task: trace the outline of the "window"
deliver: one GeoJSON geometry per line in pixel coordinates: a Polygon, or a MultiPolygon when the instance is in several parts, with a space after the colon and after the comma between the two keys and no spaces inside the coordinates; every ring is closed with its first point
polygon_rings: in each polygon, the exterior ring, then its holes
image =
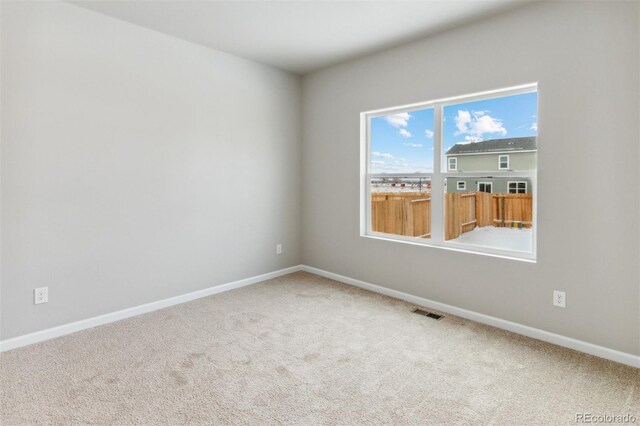
{"type": "Polygon", "coordinates": [[[448,161],[449,166],[449,170],[453,171],[457,170],[457,158],[453,157],[451,158],[449,158],[449,163],[448,161]]]}
{"type": "Polygon", "coordinates": [[[508,170],[509,168],[509,155],[500,155],[499,158],[499,170],[508,170]]]}
{"type": "Polygon", "coordinates": [[[492,191],[492,183],[490,182],[478,182],[477,187],[478,192],[491,193],[492,191]]]}
{"type": "Polygon", "coordinates": [[[370,201],[370,228],[371,232],[428,240],[431,236],[431,187],[434,164],[434,127],[435,113],[432,107],[383,114],[372,117],[368,120],[369,138],[369,151],[368,194],[370,201]]]}
{"type": "Polygon", "coordinates": [[[509,181],[508,184],[508,193],[513,194],[526,194],[527,192],[527,182],[525,181],[509,181]]]}
{"type": "Polygon", "coordinates": [[[535,260],[535,218],[537,166],[537,85],[533,84],[493,92],[432,101],[407,106],[361,113],[362,162],[361,235],[420,244],[430,246],[528,260],[535,260]]]}

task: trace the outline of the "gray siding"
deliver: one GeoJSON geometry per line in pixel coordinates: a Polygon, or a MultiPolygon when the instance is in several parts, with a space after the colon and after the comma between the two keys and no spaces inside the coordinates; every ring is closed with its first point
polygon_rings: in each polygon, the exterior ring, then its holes
{"type": "Polygon", "coordinates": [[[488,182],[492,183],[492,193],[508,193],[508,181],[527,182],[527,189],[526,193],[532,193],[532,184],[530,179],[526,178],[495,177],[491,178],[465,177],[451,177],[446,179],[447,192],[473,192],[477,191],[477,186],[478,182],[488,182]],[[457,182],[462,182],[462,181],[466,183],[466,189],[462,190],[457,190],[457,182]]]}
{"type": "MultiPolygon", "coordinates": [[[[536,152],[513,152],[508,154],[478,154],[456,155],[447,156],[450,158],[457,158],[457,172],[499,171],[498,160],[500,155],[509,155],[509,170],[516,171],[536,170],[536,152]]],[[[447,172],[454,172],[448,169],[449,163],[447,159],[447,172]]]]}

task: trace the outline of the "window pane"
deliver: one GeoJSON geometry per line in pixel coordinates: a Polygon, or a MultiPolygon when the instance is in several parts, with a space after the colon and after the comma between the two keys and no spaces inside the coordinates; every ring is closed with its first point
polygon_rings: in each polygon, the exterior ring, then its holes
{"type": "Polygon", "coordinates": [[[507,177],[465,177],[445,178],[445,240],[453,242],[482,247],[528,253],[532,252],[533,228],[533,201],[531,193],[531,183],[528,179],[521,182],[509,182],[507,177]],[[466,181],[467,191],[457,191],[457,182],[466,181]]]}
{"type": "Polygon", "coordinates": [[[500,160],[499,168],[502,169],[508,169],[509,165],[508,157],[506,156],[500,156],[499,160],[500,160]]]}
{"type": "Polygon", "coordinates": [[[443,164],[447,164],[447,159],[455,155],[457,159],[457,170],[448,170],[460,172],[487,172],[507,169],[518,171],[537,170],[537,93],[523,94],[463,103],[445,106],[443,112],[443,164]]]}
{"type": "Polygon", "coordinates": [[[424,177],[408,177],[400,178],[382,177],[371,179],[371,230],[376,232],[429,239],[431,231],[431,179],[424,177]]]}
{"type": "Polygon", "coordinates": [[[434,166],[433,150],[434,144],[434,108],[425,109],[371,118],[370,124],[370,173],[376,174],[389,173],[432,173],[434,166]]]}

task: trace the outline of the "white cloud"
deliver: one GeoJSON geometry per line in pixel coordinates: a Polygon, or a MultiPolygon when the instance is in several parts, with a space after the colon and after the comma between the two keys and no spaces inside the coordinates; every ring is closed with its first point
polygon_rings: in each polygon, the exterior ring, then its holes
{"type": "Polygon", "coordinates": [[[391,125],[395,127],[406,127],[411,116],[410,114],[405,112],[406,113],[402,113],[390,115],[385,117],[385,120],[391,125]]]}
{"type": "MultiPolygon", "coordinates": [[[[458,113],[455,118],[455,123],[458,130],[454,135],[467,135],[476,138],[484,138],[484,134],[493,134],[506,135],[507,131],[500,119],[491,117],[492,116],[486,114],[486,111],[475,111],[471,112],[463,110],[458,110],[458,113]]],[[[466,141],[471,139],[465,137],[466,141]]]]}
{"type": "Polygon", "coordinates": [[[484,140],[482,137],[478,136],[472,136],[468,135],[466,136],[465,137],[465,141],[472,142],[479,142],[484,140]]]}
{"type": "Polygon", "coordinates": [[[420,147],[424,146],[422,144],[414,143],[404,143],[404,145],[412,147],[420,147]]]}
{"type": "Polygon", "coordinates": [[[537,122],[535,122],[531,124],[530,130],[532,130],[537,131],[538,129],[537,122]]]}
{"type": "Polygon", "coordinates": [[[372,160],[371,163],[372,165],[381,166],[385,164],[385,161],[381,160],[372,160]]]}
{"type": "Polygon", "coordinates": [[[456,126],[458,129],[458,134],[468,132],[468,125],[471,121],[471,114],[467,111],[462,110],[458,110],[458,113],[454,119],[456,126]]]}
{"type": "Polygon", "coordinates": [[[400,135],[407,138],[412,137],[412,134],[408,131],[405,129],[400,129],[399,132],[400,135]]]}
{"type": "Polygon", "coordinates": [[[394,158],[392,154],[388,153],[376,152],[372,152],[372,156],[381,158],[385,158],[392,159],[394,158]]]}
{"type": "Polygon", "coordinates": [[[425,136],[430,139],[432,139],[434,135],[434,132],[432,130],[426,129],[425,130],[425,136]]]}
{"type": "Polygon", "coordinates": [[[471,123],[470,128],[472,133],[480,135],[486,133],[497,133],[502,135],[506,135],[507,131],[502,124],[501,120],[492,118],[493,117],[486,115],[482,115],[484,116],[477,117],[477,119],[471,123]]]}

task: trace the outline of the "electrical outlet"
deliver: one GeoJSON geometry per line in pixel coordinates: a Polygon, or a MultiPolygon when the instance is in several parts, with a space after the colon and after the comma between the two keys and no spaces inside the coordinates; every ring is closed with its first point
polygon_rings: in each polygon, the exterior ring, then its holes
{"type": "Polygon", "coordinates": [[[283,251],[283,249],[282,244],[277,244],[276,247],[276,254],[281,255],[283,251]]]}
{"type": "Polygon", "coordinates": [[[41,287],[43,288],[38,288],[34,289],[34,304],[38,304],[47,303],[48,301],[48,287],[41,287]]]}
{"type": "Polygon", "coordinates": [[[566,306],[566,293],[562,291],[560,291],[554,290],[553,295],[553,305],[558,307],[565,308],[566,306]]]}

